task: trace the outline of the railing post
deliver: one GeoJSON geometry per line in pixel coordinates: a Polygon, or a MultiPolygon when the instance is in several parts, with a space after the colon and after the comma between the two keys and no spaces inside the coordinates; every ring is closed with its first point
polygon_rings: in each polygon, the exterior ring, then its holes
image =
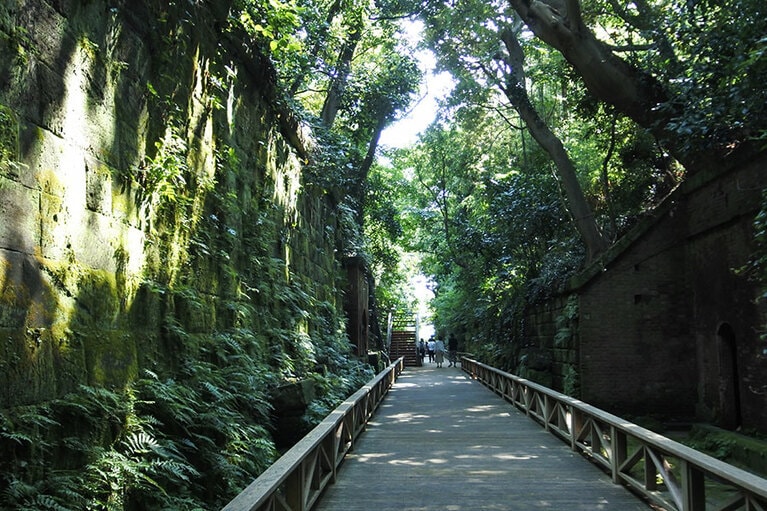
{"type": "Polygon", "coordinates": [[[523,385],[524,410],[528,418],[531,414],[532,401],[534,398],[534,394],[532,393],[527,385],[523,385]]]}
{"type": "Polygon", "coordinates": [[[582,412],[573,406],[570,411],[570,434],[571,448],[574,452],[578,450],[578,437],[583,426],[582,412]]]}
{"type": "Polygon", "coordinates": [[[610,462],[611,469],[612,481],[615,485],[621,483],[620,472],[620,468],[627,458],[627,436],[617,428],[611,425],[611,448],[612,454],[610,462]]]}
{"type": "Polygon", "coordinates": [[[643,445],[644,455],[644,485],[646,490],[651,491],[655,491],[657,488],[657,470],[651,456],[649,447],[643,445]]]}
{"type": "Polygon", "coordinates": [[[285,500],[291,510],[301,511],[305,511],[304,506],[305,499],[303,494],[305,474],[305,468],[302,462],[300,467],[291,474],[287,479],[285,485],[285,500]]]}
{"type": "Polygon", "coordinates": [[[704,511],[706,507],[704,473],[687,461],[682,460],[682,511],[704,511]]]}
{"type": "Polygon", "coordinates": [[[331,474],[330,479],[330,483],[333,484],[337,481],[338,453],[337,442],[335,433],[327,436],[322,442],[324,454],[327,458],[328,467],[331,474]]]}

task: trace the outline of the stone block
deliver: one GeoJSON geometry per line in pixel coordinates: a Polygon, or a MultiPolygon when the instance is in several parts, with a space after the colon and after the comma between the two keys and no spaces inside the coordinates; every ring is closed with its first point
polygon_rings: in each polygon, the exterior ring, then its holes
{"type": "Polygon", "coordinates": [[[86,157],[85,166],[86,190],[86,207],[91,211],[104,214],[111,214],[112,210],[112,179],[110,169],[102,163],[92,158],[86,157]]]}
{"type": "Polygon", "coordinates": [[[0,328],[16,328],[20,329],[24,327],[31,298],[38,286],[34,285],[32,271],[35,267],[34,261],[29,261],[30,257],[19,252],[0,249],[0,328]]]}
{"type": "Polygon", "coordinates": [[[135,341],[127,332],[120,331],[100,330],[84,338],[84,351],[86,360],[89,384],[96,385],[122,386],[126,384],[138,375],[138,358],[135,341]]]}
{"type": "Polygon", "coordinates": [[[274,390],[272,397],[272,403],[276,414],[281,415],[291,411],[299,411],[303,413],[307,406],[315,397],[315,386],[313,380],[303,380],[296,382],[281,386],[274,390]]]}
{"type": "Polygon", "coordinates": [[[38,191],[27,187],[15,181],[0,176],[0,229],[0,248],[22,252],[28,254],[34,253],[41,237],[40,218],[39,212],[40,208],[40,195],[38,191]]]}

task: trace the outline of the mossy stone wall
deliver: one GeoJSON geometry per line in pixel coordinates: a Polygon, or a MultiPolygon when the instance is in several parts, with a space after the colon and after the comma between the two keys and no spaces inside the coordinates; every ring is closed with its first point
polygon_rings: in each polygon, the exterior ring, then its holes
{"type": "Polygon", "coordinates": [[[304,190],[301,181],[303,159],[285,137],[284,117],[266,60],[223,40],[228,4],[220,1],[214,10],[146,1],[122,3],[37,0],[11,0],[0,4],[0,313],[0,407],[42,402],[58,397],[84,384],[122,387],[146,369],[173,372],[181,355],[195,349],[192,336],[246,328],[268,364],[287,379],[313,367],[318,344],[336,342],[342,281],[335,254],[339,244],[337,212],[322,190],[304,190]]]}

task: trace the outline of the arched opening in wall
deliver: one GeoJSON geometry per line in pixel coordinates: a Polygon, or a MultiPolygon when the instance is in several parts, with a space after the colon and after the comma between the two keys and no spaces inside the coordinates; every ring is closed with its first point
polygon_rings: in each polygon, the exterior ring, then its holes
{"type": "Polygon", "coordinates": [[[740,398],[740,379],[739,375],[736,337],[732,326],[728,323],[722,323],[718,329],[717,334],[717,345],[719,364],[719,389],[720,415],[718,419],[720,427],[735,430],[742,424],[740,398]]]}

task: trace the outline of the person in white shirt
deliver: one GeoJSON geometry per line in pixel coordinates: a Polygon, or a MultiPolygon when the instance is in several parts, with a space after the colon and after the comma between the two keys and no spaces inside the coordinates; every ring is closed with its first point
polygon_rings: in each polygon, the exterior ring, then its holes
{"type": "Polygon", "coordinates": [[[427,344],[428,355],[429,357],[429,362],[433,362],[434,360],[435,350],[435,346],[436,344],[434,338],[430,338],[427,344]]]}
{"type": "Polygon", "coordinates": [[[444,361],[445,346],[442,340],[438,339],[435,344],[434,353],[435,351],[435,359],[438,368],[441,368],[444,361]]]}

